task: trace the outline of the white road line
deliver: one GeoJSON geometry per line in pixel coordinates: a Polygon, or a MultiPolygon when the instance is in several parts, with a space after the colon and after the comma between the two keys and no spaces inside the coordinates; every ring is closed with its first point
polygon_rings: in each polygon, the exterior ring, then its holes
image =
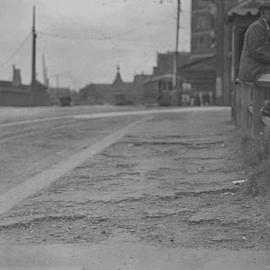
{"type": "Polygon", "coordinates": [[[7,191],[7,192],[0,196],[0,215],[4,213],[20,202],[24,199],[34,194],[66,174],[95,155],[103,151],[108,147],[115,143],[128,133],[131,129],[140,124],[152,118],[148,117],[135,122],[116,132],[106,137],[88,148],[81,151],[75,154],[63,161],[55,165],[51,168],[33,177],[21,184],[7,191]]]}
{"type": "Polygon", "coordinates": [[[182,107],[180,108],[159,109],[151,110],[129,111],[114,112],[98,113],[83,114],[75,115],[71,115],[55,117],[43,118],[28,120],[4,123],[0,124],[0,128],[7,127],[17,126],[22,125],[37,123],[50,121],[66,119],[93,119],[113,117],[122,116],[129,116],[158,114],[169,113],[193,112],[197,112],[218,111],[225,111],[229,110],[229,107],[186,107],[184,108],[182,107]]]}

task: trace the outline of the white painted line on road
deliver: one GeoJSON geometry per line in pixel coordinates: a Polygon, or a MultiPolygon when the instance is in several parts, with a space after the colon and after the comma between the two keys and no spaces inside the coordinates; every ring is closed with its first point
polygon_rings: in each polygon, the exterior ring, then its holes
{"type": "Polygon", "coordinates": [[[113,117],[122,116],[129,116],[158,114],[169,113],[174,113],[193,112],[197,112],[220,111],[225,111],[229,110],[229,107],[182,107],[180,108],[175,108],[163,109],[163,108],[152,110],[129,111],[114,112],[98,113],[85,114],[75,115],[71,115],[55,117],[43,118],[27,120],[12,122],[4,123],[0,124],[0,128],[7,127],[17,126],[22,125],[38,123],[51,121],[67,119],[93,119],[113,117]]]}
{"type": "Polygon", "coordinates": [[[55,165],[51,168],[33,177],[21,184],[7,191],[7,192],[0,196],[0,215],[4,213],[20,202],[24,199],[36,193],[45,187],[54,182],[58,179],[63,176],[70,171],[74,169],[95,155],[103,151],[108,147],[115,143],[128,133],[132,129],[133,129],[138,125],[142,123],[151,119],[153,117],[147,117],[135,122],[108,136],[86,149],[83,150],[73,155],[60,163],[55,165]]]}

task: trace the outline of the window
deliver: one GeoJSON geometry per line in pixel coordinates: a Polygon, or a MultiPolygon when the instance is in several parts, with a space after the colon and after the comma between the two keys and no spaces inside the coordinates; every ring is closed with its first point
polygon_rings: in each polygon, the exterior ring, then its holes
{"type": "Polygon", "coordinates": [[[173,84],[170,80],[168,83],[168,90],[173,90],[173,84]]]}

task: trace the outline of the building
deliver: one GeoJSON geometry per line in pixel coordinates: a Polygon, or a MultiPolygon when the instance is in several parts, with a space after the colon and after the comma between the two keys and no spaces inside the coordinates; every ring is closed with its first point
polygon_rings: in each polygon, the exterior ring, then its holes
{"type": "Polygon", "coordinates": [[[118,65],[116,76],[111,84],[100,84],[92,83],[88,85],[81,89],[79,93],[80,99],[80,104],[107,104],[120,105],[143,104],[143,84],[149,77],[149,75],[142,74],[134,76],[133,82],[127,82],[123,81],[120,71],[120,67],[118,65]]]}
{"type": "Polygon", "coordinates": [[[52,105],[62,105],[64,100],[68,101],[69,105],[71,104],[71,92],[69,88],[65,87],[60,87],[56,88],[49,88],[48,90],[48,94],[49,94],[52,105]]]}
{"type": "Polygon", "coordinates": [[[21,78],[21,74],[20,70],[13,66],[13,76],[11,81],[0,81],[0,106],[45,106],[50,105],[50,101],[49,96],[47,92],[47,88],[43,85],[36,81],[34,92],[31,86],[23,84],[21,78]]]}
{"type": "MultiPolygon", "coordinates": [[[[153,73],[154,77],[156,75],[158,76],[166,74],[173,74],[173,69],[175,54],[175,52],[168,51],[170,52],[163,53],[159,53],[158,52],[156,61],[157,65],[153,68],[153,73]]],[[[189,63],[190,61],[190,53],[188,52],[182,52],[178,53],[178,62],[177,60],[178,67],[181,67],[189,63]]]]}
{"type": "Polygon", "coordinates": [[[216,6],[214,0],[210,1],[198,0],[192,0],[192,6],[191,11],[192,9],[191,32],[191,59],[200,59],[214,55],[216,53],[215,44],[215,25],[216,11],[217,13],[216,6]]]}
{"type": "Polygon", "coordinates": [[[225,53],[225,42],[228,42],[225,38],[225,32],[227,31],[226,24],[226,14],[229,9],[241,2],[240,0],[228,0],[224,1],[216,0],[192,0],[192,14],[191,37],[191,60],[194,64],[185,68],[184,72],[196,92],[205,92],[206,90],[214,95],[216,104],[230,105],[230,100],[228,90],[228,86],[223,78],[226,77],[224,66],[227,56],[225,53]]]}

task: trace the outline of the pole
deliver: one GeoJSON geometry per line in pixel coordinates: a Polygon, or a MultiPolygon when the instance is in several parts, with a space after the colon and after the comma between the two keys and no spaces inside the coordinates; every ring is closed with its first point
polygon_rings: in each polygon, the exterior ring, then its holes
{"type": "Polygon", "coordinates": [[[60,77],[58,73],[56,76],[56,88],[59,89],[59,88],[60,84],[59,86],[60,77]]]}
{"type": "Polygon", "coordinates": [[[33,10],[33,17],[32,34],[32,70],[31,87],[31,105],[34,105],[34,96],[36,84],[36,41],[37,37],[36,28],[36,9],[34,5],[33,10]]]}
{"type": "MultiPolygon", "coordinates": [[[[176,35],[176,42],[174,59],[173,72],[173,87],[176,91],[177,87],[177,78],[178,60],[179,43],[179,39],[180,21],[181,4],[181,0],[177,0],[177,18],[176,35]]],[[[180,101],[180,97],[181,93],[179,93],[179,99],[180,101]]]]}
{"type": "Polygon", "coordinates": [[[218,105],[222,105],[223,101],[223,80],[222,82],[224,67],[223,67],[224,41],[224,22],[225,4],[223,0],[218,0],[217,3],[217,18],[216,27],[217,45],[217,49],[216,47],[217,53],[217,61],[216,82],[215,103],[218,105]]]}

